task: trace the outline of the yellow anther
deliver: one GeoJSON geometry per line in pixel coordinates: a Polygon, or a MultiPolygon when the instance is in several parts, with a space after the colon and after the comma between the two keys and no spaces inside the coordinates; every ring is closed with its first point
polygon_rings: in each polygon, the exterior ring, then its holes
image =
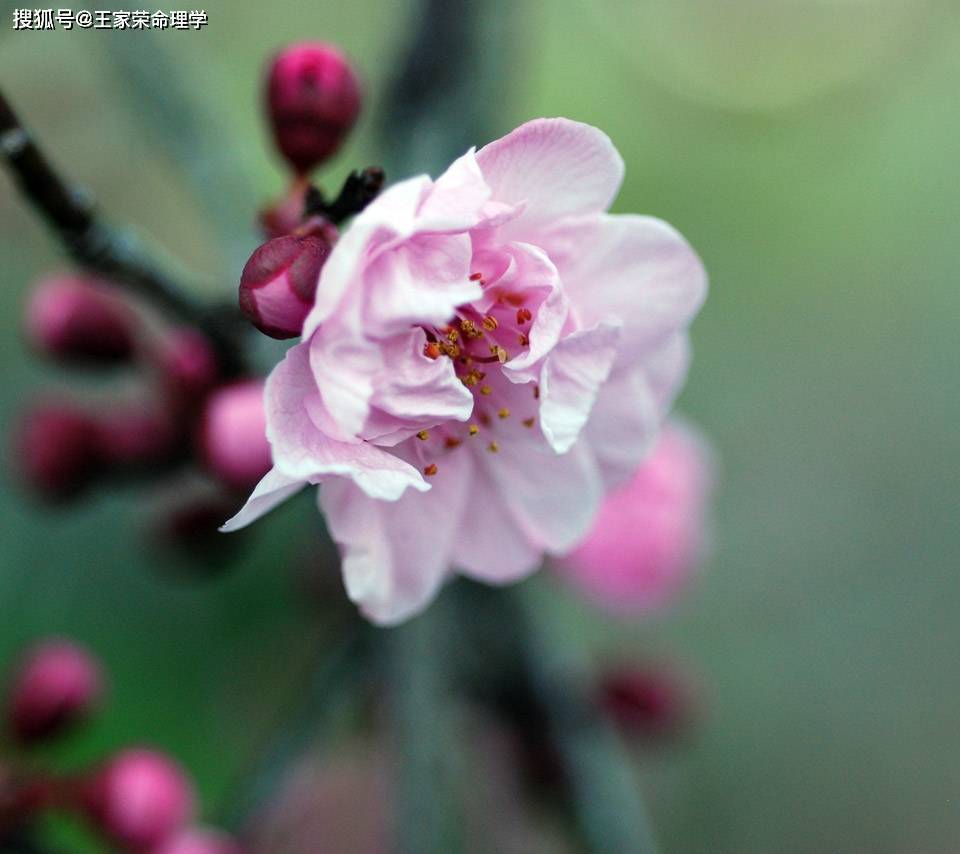
{"type": "Polygon", "coordinates": [[[535,417],[529,417],[522,421],[523,425],[528,428],[532,428],[535,423],[535,417]]]}
{"type": "Polygon", "coordinates": [[[479,432],[479,426],[475,424],[471,424],[468,429],[469,435],[472,436],[476,436],[479,432]]]}
{"type": "Polygon", "coordinates": [[[438,470],[438,466],[434,463],[431,463],[423,469],[424,475],[429,476],[435,476],[438,470]]]}
{"type": "Polygon", "coordinates": [[[488,451],[492,453],[497,453],[499,450],[499,444],[495,441],[491,441],[488,446],[488,451]]]}
{"type": "Polygon", "coordinates": [[[507,407],[502,407],[498,412],[498,417],[501,419],[507,419],[510,415],[510,411],[507,407]]]}
{"type": "Polygon", "coordinates": [[[485,315],[482,320],[482,324],[484,328],[488,331],[492,331],[497,329],[499,324],[496,318],[490,315],[485,315]]]}
{"type": "Polygon", "coordinates": [[[480,389],[481,395],[488,396],[492,394],[492,388],[488,385],[483,385],[480,389]]]}
{"type": "Polygon", "coordinates": [[[416,435],[419,440],[426,441],[429,437],[429,432],[426,430],[420,430],[416,435]]]}

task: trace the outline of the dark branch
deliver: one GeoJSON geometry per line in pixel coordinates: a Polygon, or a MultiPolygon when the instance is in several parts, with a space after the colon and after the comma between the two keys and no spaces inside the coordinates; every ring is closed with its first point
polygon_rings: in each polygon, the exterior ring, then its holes
{"type": "Polygon", "coordinates": [[[216,311],[196,303],[178,283],[156,265],[133,235],[110,226],[99,217],[89,198],[65,182],[54,169],[22,124],[4,95],[0,91],[0,151],[17,186],[47,223],[68,254],[79,266],[122,284],[144,296],[171,315],[200,328],[208,335],[219,353],[223,369],[227,373],[240,372],[242,362],[239,350],[226,327],[232,312],[221,308],[216,311]]]}

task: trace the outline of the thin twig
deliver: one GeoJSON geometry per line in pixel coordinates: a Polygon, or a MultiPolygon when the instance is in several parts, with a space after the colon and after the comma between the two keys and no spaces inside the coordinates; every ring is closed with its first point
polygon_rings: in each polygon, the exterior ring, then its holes
{"type": "Polygon", "coordinates": [[[217,349],[225,373],[238,373],[243,361],[229,326],[232,310],[213,310],[196,302],[180,284],[162,270],[148,255],[137,239],[130,233],[110,226],[100,218],[89,198],[61,178],[19,119],[9,102],[0,91],[0,152],[20,190],[48,224],[70,257],[80,266],[124,285],[145,297],[167,313],[204,331],[217,349]]]}

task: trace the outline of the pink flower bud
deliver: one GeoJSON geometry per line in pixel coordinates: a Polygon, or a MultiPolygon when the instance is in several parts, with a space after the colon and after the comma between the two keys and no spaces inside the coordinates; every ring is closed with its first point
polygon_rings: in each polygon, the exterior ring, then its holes
{"type": "Polygon", "coordinates": [[[266,436],[266,421],[263,394],[263,379],[240,380],[220,388],[207,399],[201,421],[198,437],[198,451],[208,468],[226,485],[242,490],[252,488],[271,467],[271,451],[266,436]]]}
{"type": "Polygon", "coordinates": [[[225,834],[215,830],[200,828],[190,828],[180,832],[164,843],[150,850],[149,854],[241,854],[241,849],[238,843],[225,834]]]}
{"type": "Polygon", "coordinates": [[[621,669],[605,675],[598,688],[598,702],[621,727],[635,734],[664,735],[677,730],[687,723],[692,714],[694,699],[690,685],[677,674],[665,669],[621,669]]]}
{"type": "Polygon", "coordinates": [[[189,820],[193,812],[194,801],[192,787],[180,768],[167,756],[148,749],[136,748],[118,753],[86,783],[83,793],[83,807],[89,818],[102,833],[118,844],[136,850],[152,848],[166,842],[189,820]]]}
{"type": "Polygon", "coordinates": [[[273,239],[262,245],[253,253],[243,270],[239,288],[239,303],[242,311],[259,330],[273,338],[284,339],[300,335],[304,321],[313,304],[321,269],[332,249],[331,227],[311,229],[310,233],[290,235],[273,239]]]}
{"type": "Polygon", "coordinates": [[[177,429],[168,413],[129,406],[109,413],[98,420],[96,426],[97,442],[101,459],[113,467],[126,468],[146,465],[168,459],[176,451],[177,429]]]}
{"type": "Polygon", "coordinates": [[[14,440],[16,462],[26,485],[45,499],[52,501],[64,501],[74,498],[84,490],[103,467],[98,440],[97,424],[91,416],[67,404],[49,403],[38,405],[24,414],[14,440]]]}
{"type": "Polygon", "coordinates": [[[590,535],[574,550],[557,563],[557,568],[587,597],[606,610],[626,615],[647,611],[663,606],[680,592],[696,568],[703,549],[706,508],[712,481],[710,455],[704,440],[690,428],[670,423],[665,428],[655,448],[629,483],[607,495],[590,535]]]}
{"type": "Polygon", "coordinates": [[[333,155],[338,149],[358,117],[361,97],[359,84],[352,68],[342,53],[334,46],[318,42],[302,42],[285,47],[273,60],[269,69],[266,95],[268,112],[277,148],[297,172],[306,173],[333,155]]]}
{"type": "Polygon", "coordinates": [[[26,330],[31,343],[41,352],[63,362],[82,361],[103,364],[119,363],[130,360],[135,348],[135,317],[126,304],[96,280],[64,275],[46,279],[35,287],[27,307],[26,330]]]}
{"type": "Polygon", "coordinates": [[[304,220],[307,191],[310,185],[306,178],[298,178],[293,183],[285,195],[281,198],[273,202],[259,212],[258,221],[265,237],[271,239],[285,236],[292,233],[300,227],[304,220]]]}
{"type": "Polygon", "coordinates": [[[13,680],[8,707],[8,725],[14,737],[22,743],[34,743],[61,733],[88,715],[101,698],[103,691],[103,680],[99,664],[86,650],[67,640],[48,640],[32,648],[23,659],[13,680]]]}
{"type": "Polygon", "coordinates": [[[213,346],[204,334],[190,325],[167,330],[156,346],[154,358],[164,390],[173,408],[177,410],[193,405],[215,385],[220,372],[213,346]]]}

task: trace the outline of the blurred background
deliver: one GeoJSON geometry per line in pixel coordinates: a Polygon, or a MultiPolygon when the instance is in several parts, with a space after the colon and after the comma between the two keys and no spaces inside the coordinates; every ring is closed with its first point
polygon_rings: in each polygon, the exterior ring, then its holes
{"type": "MultiPolygon", "coordinates": [[[[667,613],[642,621],[612,620],[557,585],[545,585],[576,635],[602,660],[671,661],[698,684],[699,714],[681,740],[636,751],[643,784],[663,850],[682,852],[944,852],[960,850],[960,428],[960,288],[960,13],[948,0],[556,0],[518,3],[506,15],[480,21],[479,50],[499,64],[495,117],[480,145],[531,117],[561,115],[598,125],[614,139],[628,167],[615,210],[655,214],[678,226],[702,255],[711,277],[711,295],[694,328],[695,362],[679,408],[713,438],[720,460],[711,558],[689,594],[667,613]]],[[[322,597],[342,595],[311,501],[292,502],[258,525],[229,573],[196,584],[172,575],[142,535],[166,497],[163,488],[113,490],[61,511],[40,506],[22,495],[5,457],[0,493],[0,662],[40,634],[72,634],[101,655],[112,673],[113,699],[104,716],[58,754],[69,766],[119,744],[147,740],[174,753],[191,769],[210,808],[228,793],[302,678],[314,648],[338,628],[322,618],[322,597]]],[[[335,191],[348,169],[391,159],[373,130],[384,105],[386,84],[420,11],[410,2],[205,2],[209,25],[198,32],[13,32],[6,2],[0,32],[0,82],[56,163],[91,190],[114,221],[127,222],[209,280],[210,295],[232,298],[239,270],[255,243],[255,209],[283,191],[282,170],[267,140],[260,107],[262,64],[284,42],[314,37],[339,43],[362,72],[368,98],[358,131],[319,179],[335,191]]],[[[36,387],[96,393],[98,381],[51,370],[26,352],[21,333],[22,303],[32,280],[61,264],[56,244],[0,175],[0,430],[8,436],[19,408],[36,387]]]]}

